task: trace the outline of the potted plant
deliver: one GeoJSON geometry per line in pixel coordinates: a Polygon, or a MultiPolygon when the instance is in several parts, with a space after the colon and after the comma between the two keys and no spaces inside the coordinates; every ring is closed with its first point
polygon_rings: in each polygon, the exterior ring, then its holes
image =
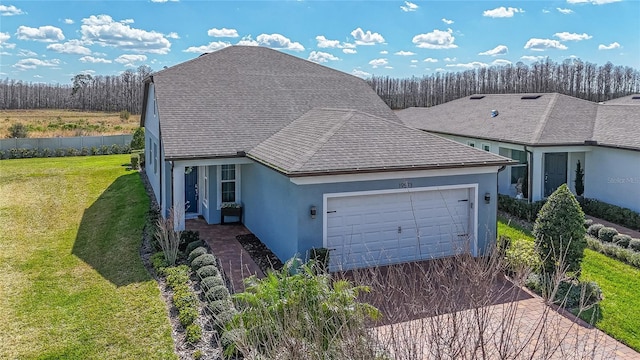
{"type": "Polygon", "coordinates": [[[225,217],[238,217],[238,223],[242,223],[242,205],[238,203],[232,202],[226,202],[221,204],[221,224],[225,224],[225,217]]]}

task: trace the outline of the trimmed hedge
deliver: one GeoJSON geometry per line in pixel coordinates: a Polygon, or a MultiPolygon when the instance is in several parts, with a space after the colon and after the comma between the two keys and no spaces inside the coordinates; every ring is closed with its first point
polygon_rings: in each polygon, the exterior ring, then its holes
{"type": "Polygon", "coordinates": [[[589,248],[600,253],[638,268],[640,268],[640,240],[636,239],[630,241],[630,247],[626,249],[612,243],[607,243],[603,242],[598,239],[590,237],[587,237],[587,244],[589,248]],[[637,241],[639,251],[635,251],[631,248],[631,244],[635,241],[637,241]]]}
{"type": "Polygon", "coordinates": [[[602,227],[598,232],[598,238],[603,241],[606,242],[612,242],[615,235],[618,235],[618,231],[614,228],[608,227],[602,227]]]}
{"type": "Polygon", "coordinates": [[[103,155],[122,154],[131,153],[130,145],[122,145],[114,144],[111,146],[91,147],[93,148],[83,147],[82,149],[70,148],[65,148],[51,149],[47,148],[39,149],[14,148],[0,151],[0,160],[10,159],[33,158],[61,157],[76,156],[103,155]]]}
{"type": "Polygon", "coordinates": [[[203,247],[198,247],[189,252],[188,260],[190,264],[194,259],[200,256],[208,253],[207,249],[203,247]]]}
{"type": "Polygon", "coordinates": [[[597,223],[592,225],[587,229],[587,233],[592,236],[594,237],[598,237],[599,230],[605,227],[604,225],[597,223]]]}
{"type": "Polygon", "coordinates": [[[628,247],[631,240],[632,240],[631,236],[624,234],[618,234],[613,237],[613,243],[623,248],[627,248],[628,247]]]}
{"type": "Polygon", "coordinates": [[[198,240],[188,244],[185,249],[185,253],[188,254],[189,254],[195,249],[199,247],[203,247],[207,248],[203,245],[205,245],[204,241],[200,240],[198,240]]]}
{"type": "Polygon", "coordinates": [[[222,300],[228,299],[230,296],[228,289],[224,286],[217,286],[208,290],[205,294],[206,297],[209,301],[222,300]]]}
{"type": "Polygon", "coordinates": [[[201,268],[208,265],[216,265],[217,261],[214,255],[210,254],[204,254],[197,257],[191,262],[191,266],[194,271],[196,271],[201,268]]]}
{"type": "Polygon", "coordinates": [[[498,194],[498,209],[506,212],[519,218],[527,221],[532,222],[536,219],[538,213],[546,201],[543,200],[530,203],[525,200],[517,199],[506,195],[498,194]]]}
{"type": "Polygon", "coordinates": [[[219,274],[218,268],[214,265],[206,265],[197,270],[196,272],[200,279],[203,279],[209,277],[218,276],[219,274]]]}
{"type": "Polygon", "coordinates": [[[226,285],[219,273],[217,276],[211,276],[203,278],[200,282],[200,284],[202,288],[205,292],[210,289],[217,286],[222,286],[226,285]]]}
{"type": "Polygon", "coordinates": [[[580,202],[584,212],[589,215],[635,230],[640,230],[640,213],[634,212],[633,210],[606,203],[595,199],[585,199],[580,202]]]}
{"type": "Polygon", "coordinates": [[[640,239],[632,239],[629,243],[628,248],[634,251],[639,252],[640,252],[640,239]]]}

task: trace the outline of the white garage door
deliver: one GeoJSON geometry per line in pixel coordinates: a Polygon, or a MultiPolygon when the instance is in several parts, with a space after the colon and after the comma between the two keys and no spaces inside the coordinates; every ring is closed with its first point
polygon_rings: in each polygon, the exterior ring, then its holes
{"type": "Polygon", "coordinates": [[[330,249],[330,270],[335,271],[443,257],[466,251],[475,252],[475,242],[471,218],[475,189],[468,188],[441,189],[417,189],[380,193],[369,192],[353,194],[327,194],[325,230],[326,234],[326,247],[330,249]]]}

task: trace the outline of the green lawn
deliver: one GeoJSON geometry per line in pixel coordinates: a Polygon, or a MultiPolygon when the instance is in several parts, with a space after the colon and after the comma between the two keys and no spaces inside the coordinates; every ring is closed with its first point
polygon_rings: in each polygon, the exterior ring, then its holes
{"type": "Polygon", "coordinates": [[[140,259],[139,252],[142,230],[149,201],[138,174],[127,170],[123,165],[129,161],[129,155],[9,160],[0,161],[0,320],[0,359],[168,359],[175,358],[170,324],[156,282],[149,276],[140,259]]]}
{"type": "MultiPolygon", "coordinates": [[[[604,299],[600,304],[600,308],[602,316],[601,320],[597,322],[596,326],[608,334],[640,352],[640,302],[640,270],[594,251],[586,249],[582,265],[582,280],[596,281],[603,291],[604,299]]],[[[534,241],[529,231],[507,223],[503,218],[498,219],[498,234],[534,241]]]]}

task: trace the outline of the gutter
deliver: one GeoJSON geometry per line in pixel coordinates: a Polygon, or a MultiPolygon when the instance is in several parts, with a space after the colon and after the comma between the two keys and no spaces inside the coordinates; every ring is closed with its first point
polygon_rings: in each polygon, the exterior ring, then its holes
{"type": "Polygon", "coordinates": [[[528,203],[532,203],[532,196],[533,174],[533,153],[527,149],[527,147],[525,144],[524,149],[524,150],[527,155],[527,178],[528,184],[527,189],[528,193],[527,195],[528,203]]]}

